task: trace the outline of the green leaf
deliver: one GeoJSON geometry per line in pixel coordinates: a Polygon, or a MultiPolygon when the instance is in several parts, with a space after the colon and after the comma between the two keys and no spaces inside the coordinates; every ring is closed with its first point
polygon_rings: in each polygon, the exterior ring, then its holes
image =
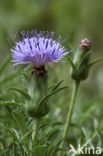
{"type": "Polygon", "coordinates": [[[13,90],[19,93],[24,96],[27,100],[31,100],[31,96],[25,92],[17,88],[10,88],[8,89],[13,90]]]}
{"type": "Polygon", "coordinates": [[[62,150],[64,150],[59,148],[58,150],[58,148],[61,142],[61,139],[57,138],[57,142],[56,143],[51,149],[49,153],[49,156],[51,152],[51,156],[56,156],[58,151],[62,150]]]}
{"type": "Polygon", "coordinates": [[[15,115],[15,113],[13,113],[11,108],[9,106],[5,106],[5,107],[7,110],[10,116],[14,121],[16,124],[19,130],[20,128],[21,130],[21,127],[15,115]]]}
{"type": "Polygon", "coordinates": [[[98,107],[98,106],[99,105],[95,104],[90,107],[88,109],[83,115],[79,122],[79,124],[81,124],[85,122],[87,119],[88,121],[88,119],[92,114],[98,107]]]}
{"type": "Polygon", "coordinates": [[[99,62],[103,61],[103,57],[101,58],[100,58],[90,63],[90,67],[97,63],[99,63],[99,62]]]}
{"type": "Polygon", "coordinates": [[[66,89],[67,87],[68,89],[68,86],[64,86],[66,87],[63,87],[51,92],[51,93],[48,94],[40,100],[39,105],[40,105],[45,102],[48,98],[62,90],[66,89]]]}
{"type": "Polygon", "coordinates": [[[19,125],[19,129],[20,129],[22,135],[26,133],[26,125],[23,114],[19,114],[19,116],[17,113],[13,112],[13,114],[15,117],[15,118],[19,125]]]}
{"type": "Polygon", "coordinates": [[[30,84],[30,79],[24,72],[22,75],[22,80],[26,88],[28,88],[30,84]]]}
{"type": "Polygon", "coordinates": [[[10,132],[13,136],[13,138],[14,136],[19,143],[19,135],[18,131],[13,128],[12,129],[11,127],[10,132]]]}
{"type": "Polygon", "coordinates": [[[52,130],[50,134],[49,132],[48,139],[49,141],[53,139],[53,137],[57,136],[58,132],[59,134],[59,129],[57,128],[53,128],[53,132],[52,130]]]}
{"type": "Polygon", "coordinates": [[[57,121],[59,122],[54,122],[53,121],[52,126],[58,126],[59,124],[59,126],[63,124],[63,122],[57,121]]]}
{"type": "Polygon", "coordinates": [[[26,74],[25,73],[22,74],[24,78],[27,82],[30,82],[30,80],[26,74]]]}
{"type": "Polygon", "coordinates": [[[67,59],[70,63],[73,68],[75,68],[75,66],[72,60],[68,55],[67,58],[67,59]]]}
{"type": "Polygon", "coordinates": [[[87,58],[88,58],[88,56],[93,52],[89,51],[83,56],[83,57],[80,62],[79,65],[87,58]]]}
{"type": "Polygon", "coordinates": [[[63,81],[62,79],[60,82],[55,85],[52,89],[52,91],[57,89],[61,84],[63,81]]]}
{"type": "Polygon", "coordinates": [[[9,105],[14,106],[19,106],[23,107],[23,105],[22,104],[14,103],[16,102],[12,102],[8,101],[10,102],[6,101],[0,101],[0,106],[11,106],[9,105]]]}
{"type": "Polygon", "coordinates": [[[33,129],[31,130],[24,134],[25,135],[21,137],[20,142],[24,141],[33,131],[33,129]]]}
{"type": "Polygon", "coordinates": [[[41,125],[39,129],[42,129],[47,127],[48,125],[49,124],[45,123],[41,125]]]}

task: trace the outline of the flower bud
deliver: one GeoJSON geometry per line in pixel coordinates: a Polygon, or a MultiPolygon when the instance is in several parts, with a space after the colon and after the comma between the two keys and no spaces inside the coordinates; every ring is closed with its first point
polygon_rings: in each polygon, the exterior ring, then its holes
{"type": "Polygon", "coordinates": [[[29,116],[35,118],[40,118],[48,114],[49,110],[48,101],[48,99],[47,99],[41,103],[39,102],[43,99],[42,98],[46,96],[48,92],[48,81],[47,72],[45,68],[45,66],[41,65],[43,66],[40,66],[36,67],[38,66],[33,67],[31,74],[31,81],[32,79],[31,84],[33,85],[30,85],[29,92],[30,95],[32,95],[32,100],[27,103],[27,105],[26,109],[29,116]]]}
{"type": "Polygon", "coordinates": [[[40,118],[48,114],[49,110],[49,107],[46,101],[43,105],[38,106],[32,105],[34,104],[29,104],[26,109],[29,116],[35,118],[40,118]]]}
{"type": "Polygon", "coordinates": [[[36,114],[37,109],[36,105],[35,105],[28,103],[30,104],[26,106],[26,108],[27,112],[30,117],[35,117],[35,112],[36,114]]]}
{"type": "Polygon", "coordinates": [[[75,81],[80,81],[84,80],[88,77],[90,64],[89,62],[90,58],[90,54],[89,50],[91,49],[91,44],[89,40],[85,38],[86,39],[81,40],[80,45],[80,47],[75,54],[73,62],[74,63],[74,67],[72,67],[72,70],[71,75],[72,79],[77,80],[75,81]]]}
{"type": "Polygon", "coordinates": [[[80,46],[80,50],[84,52],[88,52],[90,50],[91,46],[91,42],[86,38],[82,40],[81,39],[80,46]]]}

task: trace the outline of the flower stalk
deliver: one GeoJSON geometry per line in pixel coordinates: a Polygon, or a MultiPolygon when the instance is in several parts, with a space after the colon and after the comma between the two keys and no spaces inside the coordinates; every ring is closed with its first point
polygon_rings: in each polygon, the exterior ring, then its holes
{"type": "MultiPolygon", "coordinates": [[[[60,147],[62,149],[63,149],[65,144],[68,133],[70,128],[70,124],[71,120],[74,107],[76,99],[76,97],[79,85],[80,85],[80,82],[86,79],[87,79],[88,75],[89,75],[90,63],[90,54],[91,44],[89,40],[85,38],[86,39],[83,39],[80,43],[80,48],[76,51],[73,61],[72,60],[72,59],[68,57],[68,60],[71,64],[72,68],[71,73],[71,77],[74,81],[73,85],[73,89],[71,101],[68,114],[67,117],[67,119],[64,130],[63,137],[60,147]]],[[[58,155],[58,156],[62,156],[63,151],[61,150],[58,155]]]]}
{"type": "Polygon", "coordinates": [[[32,139],[34,142],[35,144],[36,140],[36,139],[38,132],[40,122],[40,118],[36,118],[34,122],[33,128],[32,139]]]}
{"type": "MultiPolygon", "coordinates": [[[[48,91],[47,72],[45,68],[45,66],[38,66],[40,67],[35,67],[33,71],[31,73],[31,78],[32,78],[34,74],[34,79],[36,83],[35,90],[36,88],[35,92],[36,90],[35,94],[37,91],[37,94],[35,95],[31,93],[33,96],[33,101],[37,104],[34,106],[33,102],[31,106],[30,104],[29,107],[28,112],[30,116],[34,118],[33,131],[32,135],[32,139],[34,142],[35,144],[37,136],[39,129],[40,122],[41,118],[47,114],[48,113],[47,102],[46,100],[44,104],[43,102],[42,105],[39,105],[38,102],[40,101],[41,97],[45,96],[45,95],[47,92],[48,91]],[[36,73],[33,73],[34,72],[36,73]]],[[[34,92],[33,89],[32,91],[34,92]]]]}
{"type": "MultiPolygon", "coordinates": [[[[67,119],[64,130],[63,137],[60,147],[62,150],[64,147],[64,145],[69,131],[70,127],[70,123],[73,111],[73,110],[75,103],[77,93],[80,82],[79,81],[75,81],[74,79],[73,89],[71,101],[69,110],[68,114],[67,119]]],[[[64,151],[61,150],[58,155],[58,156],[62,156],[62,152],[64,151]]]]}

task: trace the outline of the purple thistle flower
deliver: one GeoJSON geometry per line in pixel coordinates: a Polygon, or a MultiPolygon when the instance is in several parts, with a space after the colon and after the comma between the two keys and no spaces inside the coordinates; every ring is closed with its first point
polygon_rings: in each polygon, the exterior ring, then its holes
{"type": "Polygon", "coordinates": [[[17,39],[15,43],[16,43],[15,47],[12,49],[11,50],[13,54],[13,62],[15,62],[15,66],[19,65],[20,64],[30,64],[28,65],[34,64],[35,68],[36,67],[42,66],[50,62],[57,62],[63,58],[63,57],[69,53],[70,52],[65,52],[66,50],[65,48],[61,46],[60,40],[57,41],[53,40],[54,33],[52,31],[49,35],[48,31],[44,37],[44,33],[40,32],[39,35],[35,29],[35,32],[33,31],[25,33],[26,32],[21,32],[23,39],[22,43],[21,41],[17,42],[17,39]]]}

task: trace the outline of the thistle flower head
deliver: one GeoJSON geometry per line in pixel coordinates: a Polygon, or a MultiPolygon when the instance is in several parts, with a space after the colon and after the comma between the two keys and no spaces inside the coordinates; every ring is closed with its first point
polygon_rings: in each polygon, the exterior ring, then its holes
{"type": "Polygon", "coordinates": [[[47,32],[44,36],[44,33],[43,32],[37,33],[36,29],[35,31],[27,32],[22,32],[23,41],[21,42],[22,41],[17,42],[16,40],[15,44],[16,44],[14,48],[12,49],[11,50],[13,54],[13,61],[15,62],[15,66],[19,65],[20,64],[34,64],[35,68],[36,67],[42,66],[50,62],[57,62],[62,59],[65,55],[69,53],[70,52],[65,52],[66,50],[63,46],[62,48],[61,42],[60,40],[56,41],[57,40],[53,40],[54,33],[53,32],[49,33],[47,32]]]}

